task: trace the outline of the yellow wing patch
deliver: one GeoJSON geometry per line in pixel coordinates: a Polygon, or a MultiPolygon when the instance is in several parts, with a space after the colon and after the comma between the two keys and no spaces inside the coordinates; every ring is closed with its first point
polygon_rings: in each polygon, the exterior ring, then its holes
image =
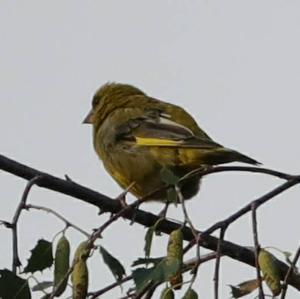
{"type": "Polygon", "coordinates": [[[168,139],[152,138],[135,137],[136,143],[137,145],[144,146],[159,146],[174,147],[178,146],[182,144],[182,141],[177,141],[168,139]]]}

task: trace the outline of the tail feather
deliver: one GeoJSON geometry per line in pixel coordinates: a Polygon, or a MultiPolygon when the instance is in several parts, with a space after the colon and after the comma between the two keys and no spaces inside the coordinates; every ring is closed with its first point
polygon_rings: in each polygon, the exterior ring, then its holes
{"type": "Polygon", "coordinates": [[[238,152],[237,151],[222,147],[214,150],[209,153],[207,159],[208,157],[208,161],[213,162],[210,164],[220,164],[234,162],[240,162],[255,165],[260,165],[261,163],[245,155],[238,152]]]}
{"type": "Polygon", "coordinates": [[[234,159],[233,161],[237,161],[249,164],[256,165],[261,165],[261,163],[247,156],[236,151],[232,151],[234,159]]]}

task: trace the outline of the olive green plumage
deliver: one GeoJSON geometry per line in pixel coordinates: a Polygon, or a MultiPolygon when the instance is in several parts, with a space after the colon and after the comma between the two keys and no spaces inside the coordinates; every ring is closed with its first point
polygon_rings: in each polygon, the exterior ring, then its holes
{"type": "MultiPolygon", "coordinates": [[[[136,182],[129,191],[139,198],[141,198],[155,190],[164,186],[160,174],[162,168],[168,168],[180,177],[197,168],[206,168],[214,165],[236,161],[252,164],[258,164],[258,162],[236,151],[226,148],[212,140],[197,124],[190,114],[178,106],[149,97],[142,91],[134,86],[116,83],[107,83],[98,90],[93,99],[92,108],[84,122],[93,124],[93,138],[95,150],[102,161],[106,169],[122,188],[127,188],[131,183],[136,182]]],[[[194,177],[184,182],[181,187],[182,195],[187,199],[195,195],[199,190],[200,177],[194,177]]],[[[155,195],[154,200],[166,201],[165,191],[155,195]]]]}

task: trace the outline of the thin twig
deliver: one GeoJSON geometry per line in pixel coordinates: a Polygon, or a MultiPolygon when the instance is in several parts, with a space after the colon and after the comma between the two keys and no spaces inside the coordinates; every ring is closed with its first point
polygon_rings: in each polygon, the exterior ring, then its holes
{"type": "Polygon", "coordinates": [[[262,279],[260,272],[260,267],[258,262],[258,258],[260,249],[260,246],[258,238],[257,219],[256,210],[257,212],[257,207],[254,201],[251,206],[252,216],[252,223],[253,237],[255,248],[254,253],[255,251],[255,258],[256,270],[257,278],[259,285],[259,299],[264,299],[265,297],[264,292],[263,290],[262,279]]]}
{"type": "Polygon", "coordinates": [[[15,274],[17,273],[17,269],[21,264],[19,257],[18,250],[18,222],[22,211],[25,207],[27,199],[31,189],[37,182],[41,180],[43,176],[42,175],[38,175],[33,178],[29,180],[26,186],[22,195],[21,200],[15,212],[11,225],[12,232],[13,256],[12,270],[15,274]]]}
{"type": "MultiPolygon", "coordinates": [[[[200,167],[186,174],[180,178],[179,182],[185,181],[194,177],[202,177],[207,175],[220,173],[227,172],[244,172],[253,173],[264,174],[276,177],[280,179],[291,180],[297,176],[293,175],[266,168],[257,167],[251,166],[216,166],[214,167],[206,168],[200,167]]],[[[160,193],[168,188],[168,186],[164,186],[166,187],[159,188],[150,192],[143,197],[144,202],[156,196],[155,195],[160,193]]]]}
{"type": "MultiPolygon", "coordinates": [[[[199,232],[196,230],[189,216],[186,208],[185,201],[182,194],[180,189],[178,185],[175,185],[175,189],[178,197],[181,204],[184,216],[185,222],[187,222],[189,225],[191,229],[195,239],[195,243],[198,243],[200,236],[199,232]]],[[[195,266],[192,271],[193,275],[190,285],[190,289],[191,288],[196,279],[199,265],[201,264],[199,262],[194,264],[196,265],[195,266]]],[[[197,246],[196,249],[196,257],[198,261],[200,261],[200,246],[197,246]]]]}
{"type": "Polygon", "coordinates": [[[134,209],[140,204],[139,199],[131,204],[124,207],[117,213],[112,216],[98,229],[93,233],[91,240],[91,242],[94,242],[97,238],[101,238],[103,231],[108,227],[114,222],[121,217],[125,215],[124,214],[130,210],[134,209]]]}
{"type": "Polygon", "coordinates": [[[180,189],[178,185],[175,185],[175,190],[180,202],[184,216],[184,219],[189,225],[195,238],[196,239],[197,239],[198,233],[193,224],[189,216],[186,208],[185,201],[182,194],[180,189]]]}
{"type": "Polygon", "coordinates": [[[214,275],[214,298],[217,299],[219,298],[219,279],[220,265],[222,253],[222,243],[224,239],[225,234],[227,227],[222,227],[220,230],[220,234],[218,242],[218,246],[216,254],[215,270],[214,275]]]}
{"type": "MultiPolygon", "coordinates": [[[[181,270],[181,273],[184,273],[194,268],[196,264],[202,264],[212,260],[216,258],[216,253],[210,253],[204,255],[200,258],[200,262],[197,258],[193,258],[185,262],[181,270]]],[[[108,286],[100,290],[93,292],[91,292],[87,295],[92,297],[89,299],[95,299],[100,296],[109,291],[119,286],[124,283],[133,279],[133,275],[131,275],[124,278],[118,282],[115,282],[108,286]]],[[[125,297],[128,298],[128,297],[129,296],[125,297]]]]}
{"type": "Polygon", "coordinates": [[[100,290],[93,292],[91,292],[87,295],[91,297],[90,299],[95,299],[100,296],[116,287],[117,287],[126,282],[133,279],[133,276],[131,275],[126,277],[125,277],[122,279],[111,284],[100,290]]]}
{"type": "Polygon", "coordinates": [[[283,282],[282,288],[281,299],[285,299],[286,294],[288,286],[288,280],[290,276],[294,271],[296,264],[300,256],[300,246],[299,246],[296,253],[294,258],[289,268],[289,269],[286,274],[285,278],[283,282]]]}
{"type": "Polygon", "coordinates": [[[64,217],[57,212],[49,208],[41,206],[29,204],[28,204],[24,206],[26,207],[24,208],[28,209],[32,209],[41,210],[46,212],[52,214],[61,220],[66,224],[66,227],[71,227],[88,237],[90,237],[90,234],[85,231],[76,225],[72,223],[64,217]]]}
{"type": "Polygon", "coordinates": [[[6,228],[10,228],[11,229],[12,228],[12,224],[9,222],[4,220],[0,220],[0,225],[2,225],[6,227],[6,228]]]}
{"type": "Polygon", "coordinates": [[[236,220],[250,211],[251,211],[253,203],[255,204],[257,208],[271,199],[288,189],[300,183],[300,176],[296,176],[291,179],[268,192],[246,205],[242,208],[225,219],[213,225],[203,232],[202,234],[210,234],[214,232],[216,230],[222,227],[227,226],[232,223],[236,220]]]}
{"type": "Polygon", "coordinates": [[[289,180],[295,177],[294,175],[289,174],[266,168],[251,166],[214,166],[216,167],[206,168],[207,169],[200,168],[192,171],[181,178],[181,180],[183,180],[196,176],[202,176],[224,172],[246,172],[264,174],[270,175],[281,179],[289,180]]]}
{"type": "MultiPolygon", "coordinates": [[[[293,178],[266,193],[262,196],[252,201],[239,210],[223,220],[216,223],[211,226],[207,229],[202,232],[201,238],[200,242],[203,242],[204,239],[218,229],[229,226],[232,223],[247,213],[252,210],[252,205],[255,204],[257,208],[271,199],[288,189],[300,183],[300,176],[294,176],[293,178]]],[[[195,244],[194,240],[191,240],[184,250],[185,253],[190,250],[195,244]]]]}

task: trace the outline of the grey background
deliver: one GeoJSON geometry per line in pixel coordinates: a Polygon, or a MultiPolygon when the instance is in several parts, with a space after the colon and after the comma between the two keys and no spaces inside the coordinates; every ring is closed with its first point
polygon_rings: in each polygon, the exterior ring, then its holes
{"type": "MultiPolygon", "coordinates": [[[[253,1],[197,1],[193,0],[153,1],[136,0],[122,1],[2,1],[0,3],[0,32],[1,36],[0,57],[0,115],[1,153],[31,166],[62,177],[66,173],[74,180],[113,197],[117,196],[121,190],[105,172],[92,148],[90,127],[81,125],[81,121],[89,109],[92,95],[99,86],[108,81],[117,81],[135,84],[150,95],[182,105],[198,120],[200,125],[218,142],[241,151],[264,163],[266,167],[293,173],[300,173],[299,110],[300,84],[300,2],[291,0],[253,1]]],[[[261,175],[234,173],[205,177],[200,194],[193,200],[188,202],[188,209],[196,227],[202,230],[232,213],[250,201],[279,184],[278,180],[261,175]]],[[[259,236],[262,246],[271,246],[294,252],[299,244],[299,191],[296,186],[259,210],[259,236]]],[[[95,208],[60,194],[36,188],[31,193],[30,202],[53,208],[78,225],[88,230],[100,226],[108,215],[98,217],[95,208]]],[[[107,230],[101,243],[129,267],[134,258],[143,255],[143,240],[145,229],[137,225],[129,226],[128,222],[121,220],[107,230]]],[[[51,240],[57,232],[63,228],[63,224],[52,216],[41,212],[22,213],[20,233],[21,257],[25,265],[30,250],[41,236],[51,240]]],[[[26,182],[11,175],[0,172],[1,193],[0,219],[11,220],[26,182]]],[[[221,298],[229,298],[228,284],[234,284],[255,277],[255,270],[224,257],[221,270],[221,298]]],[[[228,231],[226,238],[243,245],[252,245],[251,223],[249,214],[236,222],[228,231]]],[[[91,279],[91,290],[99,289],[114,280],[104,265],[101,258],[95,255],[90,263],[91,279]]],[[[201,298],[213,298],[212,280],[214,262],[202,266],[196,286],[201,298]]],[[[0,227],[0,268],[11,267],[11,236],[9,230],[0,227]]],[[[153,256],[164,255],[167,238],[162,237],[155,240],[153,256]]],[[[75,247],[84,237],[70,229],[67,234],[75,247]]],[[[182,219],[181,208],[172,208],[169,217],[182,219]]],[[[119,289],[106,294],[103,298],[118,298],[122,295],[119,289]]],[[[157,204],[143,206],[154,213],[162,207],[157,204]]],[[[45,271],[43,277],[51,278],[51,271],[45,271]]],[[[290,290],[290,298],[296,298],[296,293],[290,290]]],[[[34,298],[41,298],[41,293],[36,293],[34,298]]]]}

